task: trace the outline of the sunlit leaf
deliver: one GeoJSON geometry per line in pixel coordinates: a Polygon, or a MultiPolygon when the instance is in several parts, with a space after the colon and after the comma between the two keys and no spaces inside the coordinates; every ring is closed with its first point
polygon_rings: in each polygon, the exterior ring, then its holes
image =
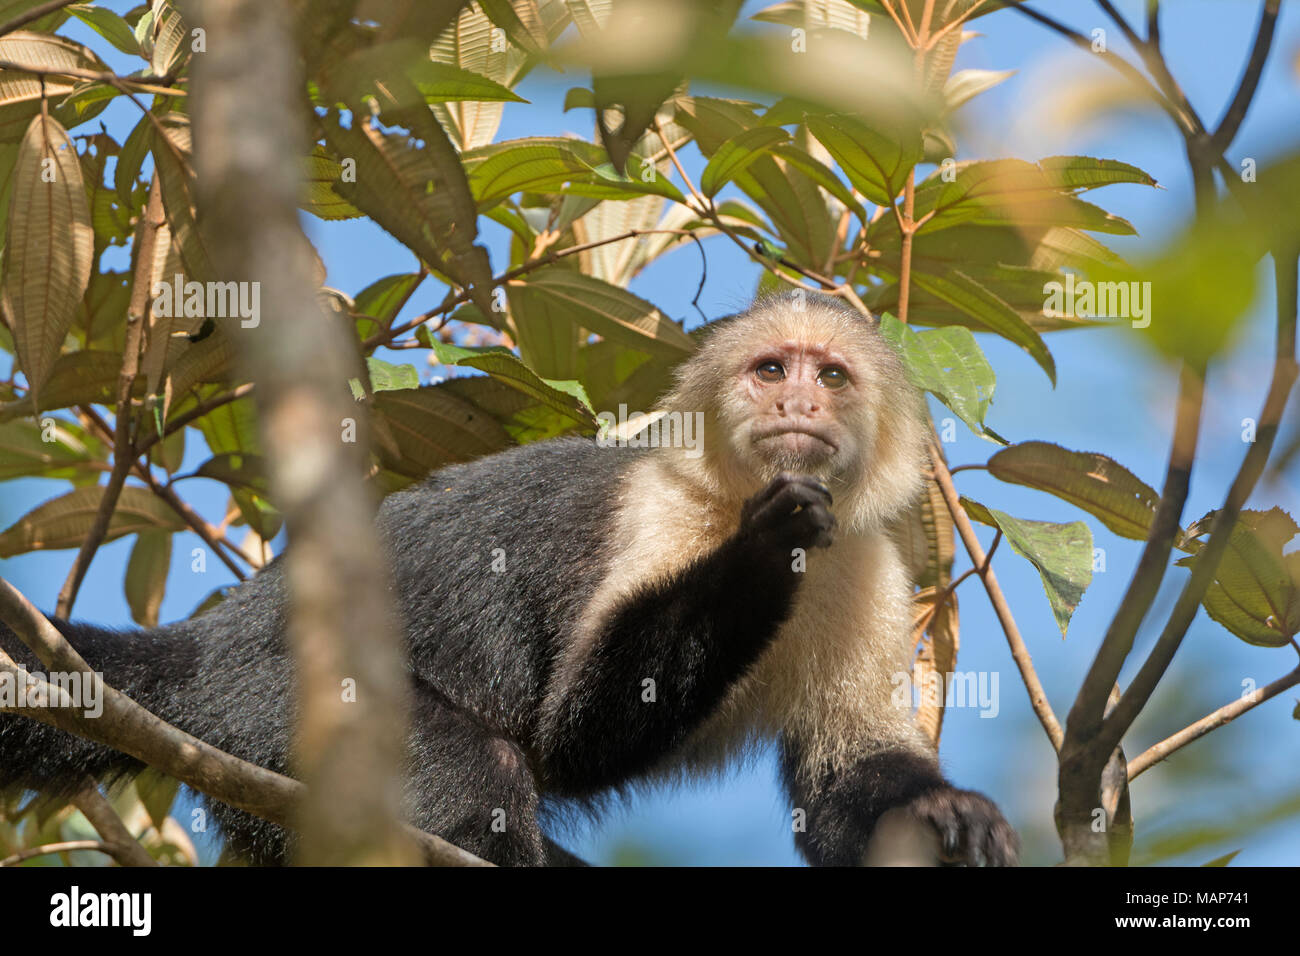
{"type": "Polygon", "coordinates": [[[1013,445],[994,454],[988,461],[989,472],[1001,480],[1045,491],[1088,511],[1114,533],[1132,539],[1145,541],[1159,501],[1159,495],[1127,469],[1103,454],[1071,451],[1048,442],[1030,441],[1013,445]]]}
{"type": "Polygon", "coordinates": [[[1093,554],[1093,539],[1088,527],[1083,521],[1061,524],[1015,518],[1003,512],[991,509],[963,496],[960,503],[972,519],[1001,530],[1007,542],[1019,554],[1031,562],[1039,572],[1056,621],[1064,638],[1071,618],[1092,578],[1093,554]]]}
{"type": "Polygon", "coordinates": [[[995,373],[969,330],[958,327],[921,331],[917,331],[887,314],[881,317],[880,332],[899,353],[914,385],[931,393],[953,411],[977,435],[991,438],[984,425],[984,418],[992,401],[996,383],[995,373]]]}
{"type": "MultiPolygon", "coordinates": [[[[42,504],[25,515],[0,535],[0,559],[32,551],[79,547],[96,518],[104,490],[103,486],[95,485],[81,488],[42,504]]],[[[127,486],[122,490],[103,540],[107,542],[132,533],[156,530],[179,531],[186,527],[184,521],[164,502],[150,491],[134,486],[127,486]]]]}
{"type": "Polygon", "coordinates": [[[11,322],[20,366],[27,377],[34,405],[41,408],[41,390],[51,371],[89,280],[94,248],[94,235],[78,156],[72,140],[56,120],[34,117],[23,139],[13,173],[15,185],[8,216],[2,286],[4,309],[11,322]]]}
{"type": "Polygon", "coordinates": [[[125,594],[134,622],[145,627],[153,627],[158,624],[159,612],[164,595],[169,571],[172,546],[172,533],[163,531],[139,532],[128,561],[125,580],[125,594]]]}

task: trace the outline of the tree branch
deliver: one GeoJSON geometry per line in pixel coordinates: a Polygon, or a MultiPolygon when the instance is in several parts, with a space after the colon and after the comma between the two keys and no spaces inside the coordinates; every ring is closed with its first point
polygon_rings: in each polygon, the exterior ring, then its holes
{"type": "Polygon", "coordinates": [[[1031,704],[1055,750],[1060,751],[1064,735],[1034,668],[1030,654],[1012,614],[1010,607],[975,533],[969,518],[961,506],[958,494],[936,443],[932,442],[931,457],[935,478],[959,534],[974,566],[980,569],[979,574],[1005,635],[1013,657],[1029,695],[1031,704]]]}
{"type": "Polygon", "coordinates": [[[1152,746],[1129,762],[1128,777],[1130,781],[1155,764],[1164,760],[1174,752],[1300,683],[1300,666],[1288,674],[1249,695],[1221,707],[1185,728],[1152,746]]]}
{"type": "Polygon", "coordinates": [[[46,844],[21,850],[10,856],[0,860],[0,867],[14,866],[25,861],[36,857],[78,851],[98,851],[114,858],[114,849],[104,842],[95,840],[77,840],[46,844]]]}
{"type": "MultiPolygon", "coordinates": [[[[102,713],[95,719],[86,718],[62,687],[34,681],[28,671],[0,650],[0,673],[7,673],[17,682],[44,690],[50,705],[45,708],[0,707],[0,711],[34,719],[127,754],[174,777],[221,802],[287,828],[294,828],[306,789],[300,782],[238,759],[161,720],[111,686],[103,685],[102,713]]],[[[93,674],[90,667],[60,633],[11,583],[0,577],[0,618],[51,672],[93,674]]],[[[419,849],[429,866],[491,865],[436,836],[406,825],[402,830],[419,849]]]]}
{"type": "Polygon", "coordinates": [[[127,316],[127,325],[121,370],[118,377],[113,469],[105,486],[96,517],[83,542],[59,594],[56,607],[56,615],[67,620],[90,563],[106,534],[127,476],[135,459],[132,444],[131,428],[133,416],[132,391],[138,370],[145,315],[149,307],[150,281],[158,230],[165,221],[159,178],[155,172],[151,185],[147,208],[141,223],[135,250],[136,264],[127,316]]]}
{"type": "Polygon", "coordinates": [[[1212,147],[1222,154],[1233,141],[1253,99],[1270,50],[1281,0],[1265,0],[1251,54],[1235,94],[1212,136],[1212,147]]]}
{"type": "Polygon", "coordinates": [[[87,777],[83,788],[72,800],[73,805],[84,815],[104,841],[105,850],[122,866],[139,867],[157,867],[157,863],[132,835],[111,805],[99,790],[95,781],[87,777]]]}

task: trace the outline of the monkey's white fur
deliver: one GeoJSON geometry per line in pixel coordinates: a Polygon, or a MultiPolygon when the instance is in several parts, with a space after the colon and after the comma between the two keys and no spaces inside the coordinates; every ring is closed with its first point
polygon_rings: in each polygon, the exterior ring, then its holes
{"type": "Polygon", "coordinates": [[[906,510],[920,489],[926,456],[927,428],[919,395],[907,381],[897,357],[863,317],[817,302],[799,303],[787,297],[757,302],[746,316],[714,330],[697,355],[681,367],[675,388],[660,403],[661,408],[686,413],[705,412],[704,454],[692,459],[682,449],[660,448],[626,474],[614,510],[610,572],[588,610],[552,687],[562,687],[607,615],[628,593],[672,574],[717,547],[737,529],[742,505],[776,474],[753,457],[747,430],[752,411],[742,389],[755,357],[766,345],[791,340],[828,346],[846,358],[853,388],[848,421],[858,440],[856,453],[819,477],[832,489],[837,526],[831,548],[810,550],[793,611],[773,643],[664,772],[709,770],[723,764],[749,743],[786,733],[801,741],[808,765],[842,767],[850,760],[881,749],[926,750],[931,746],[913,722],[911,711],[891,704],[892,675],[910,672],[910,581],[886,527],[906,510]]]}

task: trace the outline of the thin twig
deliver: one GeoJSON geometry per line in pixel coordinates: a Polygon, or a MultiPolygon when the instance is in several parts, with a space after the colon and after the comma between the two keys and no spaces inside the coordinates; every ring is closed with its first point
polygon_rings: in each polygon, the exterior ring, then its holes
{"type": "Polygon", "coordinates": [[[140,230],[136,252],[136,267],[128,310],[122,365],[118,378],[113,470],[104,489],[94,521],[83,541],[58,597],[56,614],[63,619],[68,618],[89,565],[107,532],[123,486],[135,458],[131,433],[133,415],[132,390],[138,370],[145,315],[149,305],[150,277],[158,231],[165,220],[159,177],[154,173],[147,209],[140,230]]]}
{"type": "MultiPolygon", "coordinates": [[[[206,400],[198,403],[195,407],[167,423],[163,437],[169,436],[216,409],[251,394],[254,388],[253,383],[246,383],[226,392],[217,394],[206,400]]],[[[142,454],[146,452],[161,439],[155,431],[151,431],[142,437],[137,447],[137,453],[142,454]]]]}
{"type": "Polygon", "coordinates": [[[186,91],[158,85],[109,72],[89,70],[76,67],[62,66],[55,68],[46,68],[0,59],[0,71],[11,71],[32,74],[40,77],[55,76],[62,76],[106,83],[125,93],[129,90],[160,95],[182,97],[187,95],[186,91]]]}
{"type": "MultiPolygon", "coordinates": [[[[252,563],[239,547],[231,541],[218,529],[207,522],[174,492],[170,486],[159,484],[149,469],[148,462],[137,460],[132,463],[132,468],[136,475],[147,484],[152,492],[170,506],[212,550],[240,581],[246,580],[247,575],[223,552],[222,543],[233,554],[238,556],[252,567],[252,563]]],[[[79,410],[93,427],[111,440],[113,434],[92,407],[79,405],[79,410]]],[[[138,449],[136,455],[144,456],[138,449]]]]}
{"type": "Polygon", "coordinates": [[[1159,503],[1137,566],[1091,665],[1069,714],[1067,726],[1069,739],[1084,747],[1095,736],[1102,721],[1108,699],[1131,649],[1138,629],[1154,601],[1166,572],[1174,538],[1178,531],[1189,488],[1191,471],[1195,457],[1204,396],[1204,383],[1200,375],[1185,366],[1181,374],[1171,449],[1159,503]]]}
{"type": "Polygon", "coordinates": [[[1281,678],[1254,692],[1220,708],[1149,748],[1128,763],[1128,780],[1132,780],[1155,764],[1165,759],[1176,751],[1292,687],[1300,683],[1300,667],[1281,678]]]}
{"type": "MultiPolygon", "coordinates": [[[[556,261],[602,246],[642,236],[657,234],[693,235],[692,230],[678,229],[631,229],[618,235],[553,251],[549,251],[503,273],[493,279],[492,287],[496,287],[556,261]]],[[[423,324],[433,317],[446,314],[457,306],[470,300],[469,292],[448,293],[440,305],[406,322],[376,333],[362,342],[361,347],[364,352],[387,344],[399,336],[423,324]]]]}
{"type": "Polygon", "coordinates": [[[1054,748],[1059,752],[1064,736],[1062,730],[1034,668],[1031,656],[1015,621],[1008,603],[970,521],[960,503],[959,496],[944,462],[937,441],[932,443],[931,455],[934,477],[973,565],[981,569],[980,576],[1003,631],[1030,698],[1031,705],[1054,748]]]}
{"type": "Polygon", "coordinates": [[[0,860],[0,867],[14,866],[27,860],[44,855],[51,855],[79,851],[98,851],[112,857],[112,851],[108,845],[102,841],[94,840],[77,840],[42,845],[24,849],[10,856],[0,860]]]}
{"type": "Polygon", "coordinates": [[[1250,57],[1235,94],[1212,136],[1212,147],[1222,154],[1234,139],[1253,99],[1271,46],[1281,0],[1265,0],[1250,57]]]}

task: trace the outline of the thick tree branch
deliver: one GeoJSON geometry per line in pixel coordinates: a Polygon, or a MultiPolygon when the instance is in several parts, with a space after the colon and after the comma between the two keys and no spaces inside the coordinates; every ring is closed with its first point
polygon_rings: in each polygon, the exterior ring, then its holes
{"type": "Polygon", "coordinates": [[[106,851],[122,866],[141,867],[157,867],[157,863],[132,835],[111,805],[99,790],[95,781],[88,777],[81,791],[73,798],[72,803],[83,814],[103,840],[106,851]]]}
{"type": "Polygon", "coordinates": [[[215,267],[224,279],[257,283],[264,317],[257,325],[230,329],[255,392],[273,496],[283,513],[291,542],[285,565],[290,604],[288,639],[298,667],[299,705],[293,759],[310,794],[300,816],[301,861],[314,864],[393,863],[411,860],[410,844],[400,829],[408,683],[403,635],[388,587],[390,573],[373,520],[375,503],[363,481],[368,462],[361,411],[342,384],[360,371],[351,332],[323,312],[315,297],[314,258],[298,219],[302,173],[297,159],[310,141],[301,104],[305,81],[284,5],[254,0],[203,0],[191,4],[192,21],[207,31],[208,52],[194,59],[191,100],[199,221],[215,267]]]}

